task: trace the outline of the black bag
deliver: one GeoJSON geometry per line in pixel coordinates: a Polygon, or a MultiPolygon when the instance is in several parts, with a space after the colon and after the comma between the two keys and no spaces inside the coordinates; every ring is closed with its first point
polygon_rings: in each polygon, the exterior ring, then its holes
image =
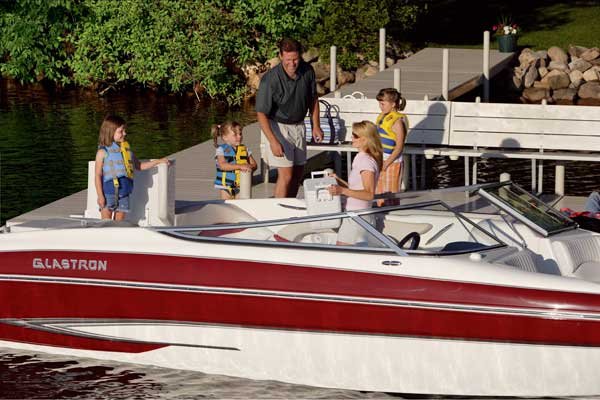
{"type": "MultiPolygon", "coordinates": [[[[321,108],[320,125],[324,135],[321,144],[335,144],[340,142],[339,137],[342,126],[339,116],[339,107],[336,105],[332,105],[324,100],[319,100],[319,102],[322,106],[321,108]],[[332,109],[335,113],[335,115],[332,114],[332,109]]],[[[310,115],[306,116],[304,121],[306,129],[306,140],[312,144],[317,144],[312,137],[312,120],[310,115]]]]}

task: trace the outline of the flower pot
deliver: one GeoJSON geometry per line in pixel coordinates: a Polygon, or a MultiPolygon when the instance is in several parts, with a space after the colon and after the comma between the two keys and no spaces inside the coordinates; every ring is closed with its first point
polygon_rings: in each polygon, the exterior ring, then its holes
{"type": "Polygon", "coordinates": [[[516,52],[517,50],[517,39],[516,35],[503,35],[497,37],[498,47],[500,52],[516,52]]]}

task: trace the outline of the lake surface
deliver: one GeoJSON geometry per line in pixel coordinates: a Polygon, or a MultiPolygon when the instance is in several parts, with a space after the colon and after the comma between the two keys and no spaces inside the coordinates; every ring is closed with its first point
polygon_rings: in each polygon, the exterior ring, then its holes
{"type": "Polygon", "coordinates": [[[255,121],[255,112],[252,104],[234,110],[228,109],[225,105],[207,102],[199,103],[195,97],[158,95],[151,91],[130,91],[123,93],[110,92],[102,98],[95,93],[81,90],[51,91],[38,86],[21,86],[0,78],[0,227],[6,220],[86,188],[87,182],[87,162],[94,159],[97,147],[99,127],[104,116],[109,113],[114,113],[123,117],[128,122],[128,138],[138,158],[156,158],[171,154],[209,139],[211,124],[220,123],[228,119],[238,120],[243,126],[255,121]]]}
{"type": "MultiPolygon", "coordinates": [[[[87,183],[87,162],[93,159],[96,151],[99,126],[105,114],[111,112],[123,116],[128,123],[128,137],[139,158],[152,158],[171,154],[209,139],[210,125],[232,118],[245,125],[255,121],[254,105],[249,104],[235,110],[211,102],[199,103],[194,97],[158,95],[150,91],[129,91],[125,93],[109,93],[103,97],[81,90],[50,91],[38,86],[25,87],[0,79],[0,226],[9,219],[85,188],[87,183]]],[[[97,398],[206,398],[401,398],[397,395],[316,388],[268,381],[257,381],[160,368],[85,359],[74,360],[63,357],[0,348],[0,398],[61,398],[74,397],[97,398]]],[[[479,182],[497,181],[500,172],[510,172],[514,180],[526,188],[530,188],[531,166],[529,161],[507,160],[484,160],[479,163],[479,182]]],[[[566,163],[566,187],[567,194],[585,195],[600,186],[599,166],[582,163],[566,163]]],[[[446,158],[428,161],[429,183],[433,188],[464,185],[464,160],[452,161],[446,158]]],[[[545,191],[553,191],[553,163],[546,163],[545,191]]]]}

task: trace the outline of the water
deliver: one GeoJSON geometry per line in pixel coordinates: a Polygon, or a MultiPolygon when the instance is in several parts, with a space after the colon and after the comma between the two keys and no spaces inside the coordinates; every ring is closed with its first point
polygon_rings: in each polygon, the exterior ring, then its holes
{"type": "Polygon", "coordinates": [[[99,97],[94,93],[78,90],[52,91],[38,87],[25,87],[0,79],[0,225],[4,224],[6,220],[86,188],[87,184],[87,162],[94,159],[97,147],[99,126],[106,113],[115,113],[123,117],[128,123],[128,138],[138,158],[156,158],[171,154],[209,139],[210,125],[229,119],[237,120],[244,125],[255,121],[253,105],[247,105],[237,110],[229,110],[223,104],[207,103],[198,103],[195,97],[158,95],[151,91],[130,91],[126,93],[109,93],[104,97],[99,97]]]}
{"type": "Polygon", "coordinates": [[[162,368],[81,358],[75,360],[55,355],[5,349],[0,349],[0,398],[99,398],[122,399],[137,398],[141,399],[164,398],[222,398],[245,399],[251,398],[322,399],[371,399],[402,398],[396,395],[374,392],[365,392],[320,388],[269,381],[252,380],[162,368]]]}

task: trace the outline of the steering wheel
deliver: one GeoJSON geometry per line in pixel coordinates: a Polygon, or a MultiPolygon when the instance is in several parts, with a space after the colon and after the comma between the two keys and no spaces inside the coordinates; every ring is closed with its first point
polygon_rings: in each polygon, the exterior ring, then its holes
{"type": "Polygon", "coordinates": [[[415,250],[418,248],[420,241],[420,236],[418,232],[411,232],[408,234],[403,238],[399,241],[397,243],[398,247],[402,248],[406,245],[409,240],[412,240],[408,249],[411,250],[415,250]]]}

